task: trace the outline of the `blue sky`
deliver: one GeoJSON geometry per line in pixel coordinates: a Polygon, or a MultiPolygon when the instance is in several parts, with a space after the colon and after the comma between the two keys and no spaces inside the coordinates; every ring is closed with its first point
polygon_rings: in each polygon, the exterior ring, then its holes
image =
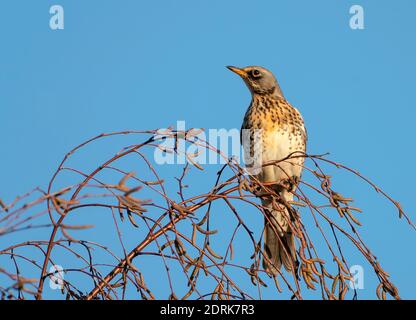
{"type": "MultiPolygon", "coordinates": [[[[31,1],[13,0],[0,3],[0,31],[2,44],[0,54],[0,146],[0,197],[7,202],[36,186],[45,187],[65,153],[79,143],[102,132],[164,128],[185,119],[187,127],[238,129],[251,96],[241,80],[226,69],[226,65],[263,65],[274,72],[287,99],[303,113],[309,135],[308,151],[313,154],[331,152],[331,158],[354,168],[372,179],[402,204],[411,217],[416,208],[414,183],[416,176],[412,166],[414,155],[414,120],[416,115],[414,99],[416,45],[414,41],[416,3],[409,1],[288,1],[151,1],[31,1]],[[349,26],[349,7],[354,4],[361,4],[365,11],[365,30],[351,30],[349,26]],[[65,12],[65,29],[53,31],[49,27],[49,7],[55,4],[63,5],[65,12]]],[[[387,270],[405,298],[416,298],[415,256],[413,246],[416,239],[415,232],[403,221],[398,220],[393,207],[354,179],[340,175],[337,185],[341,192],[354,197],[358,206],[365,209],[362,232],[369,245],[387,270]]],[[[96,164],[99,156],[118,149],[117,141],[94,146],[94,157],[81,158],[78,163],[87,167],[96,164]]],[[[374,298],[374,279],[370,277],[371,269],[364,267],[369,283],[359,296],[366,298],[374,298]]],[[[25,237],[21,234],[14,239],[0,239],[1,246],[25,237]]],[[[193,182],[204,191],[203,180],[195,177],[193,182]]],[[[103,226],[94,236],[103,236],[108,230],[103,226]]],[[[133,246],[133,232],[129,229],[126,236],[133,246]]],[[[157,276],[153,275],[153,285],[157,288],[157,276]]],[[[275,298],[272,292],[266,291],[266,297],[275,298]]],[[[217,172],[216,166],[207,172],[217,172]]],[[[60,297],[49,291],[50,297],[60,297]]]]}

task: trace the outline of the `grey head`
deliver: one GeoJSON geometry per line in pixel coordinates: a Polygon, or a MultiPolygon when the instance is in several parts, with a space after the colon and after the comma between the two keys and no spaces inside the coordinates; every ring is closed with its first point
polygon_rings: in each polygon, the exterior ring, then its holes
{"type": "Polygon", "coordinates": [[[244,81],[252,94],[266,95],[264,94],[275,95],[279,97],[284,97],[279,85],[273,73],[265,68],[258,66],[249,66],[242,68],[231,66],[227,66],[227,68],[240,76],[244,81]]]}

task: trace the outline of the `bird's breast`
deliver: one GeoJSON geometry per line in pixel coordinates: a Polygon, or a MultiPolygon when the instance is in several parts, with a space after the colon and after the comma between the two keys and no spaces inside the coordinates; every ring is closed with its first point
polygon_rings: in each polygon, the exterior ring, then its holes
{"type": "Polygon", "coordinates": [[[258,147],[261,142],[263,162],[281,159],[296,151],[306,152],[306,133],[303,120],[298,110],[293,107],[283,99],[272,99],[265,97],[257,97],[252,103],[246,113],[241,130],[251,132],[245,135],[251,138],[243,141],[243,147],[252,149],[254,144],[258,147]],[[252,138],[257,134],[257,139],[252,138]]]}

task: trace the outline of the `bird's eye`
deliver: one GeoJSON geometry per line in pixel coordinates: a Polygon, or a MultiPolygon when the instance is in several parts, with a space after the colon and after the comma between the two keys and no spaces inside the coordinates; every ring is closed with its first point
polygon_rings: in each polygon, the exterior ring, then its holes
{"type": "Polygon", "coordinates": [[[261,72],[259,70],[255,69],[251,71],[251,76],[254,78],[260,78],[261,76],[261,72]]]}

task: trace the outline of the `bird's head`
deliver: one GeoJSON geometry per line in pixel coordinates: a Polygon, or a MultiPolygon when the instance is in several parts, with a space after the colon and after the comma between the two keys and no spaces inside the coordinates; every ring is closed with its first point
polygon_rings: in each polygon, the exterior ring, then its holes
{"type": "Polygon", "coordinates": [[[240,76],[244,81],[252,93],[253,94],[274,94],[278,96],[283,97],[283,95],[277,81],[272,72],[262,67],[258,66],[250,66],[242,68],[231,66],[227,66],[227,68],[240,76]]]}

